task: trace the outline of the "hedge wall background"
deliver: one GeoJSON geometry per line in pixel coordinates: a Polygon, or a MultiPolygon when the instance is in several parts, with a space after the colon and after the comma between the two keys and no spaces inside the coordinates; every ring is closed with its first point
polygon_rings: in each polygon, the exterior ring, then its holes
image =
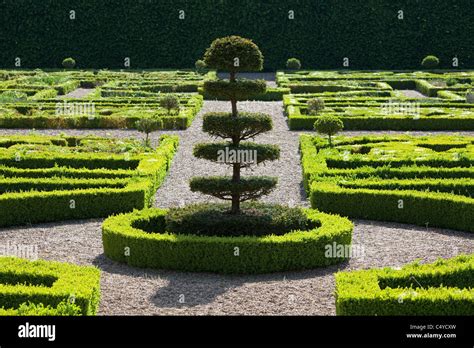
{"type": "Polygon", "coordinates": [[[236,34],[251,38],[259,45],[265,56],[265,68],[269,70],[283,68],[287,58],[294,56],[300,58],[305,69],[342,68],[343,57],[349,57],[351,69],[389,69],[418,68],[423,57],[428,54],[434,54],[441,58],[441,67],[450,68],[453,56],[460,58],[460,68],[474,68],[474,0],[226,0],[0,0],[0,67],[13,69],[16,57],[20,57],[23,68],[59,68],[63,58],[70,56],[75,58],[80,68],[124,68],[124,57],[130,57],[132,68],[191,68],[214,38],[231,34],[236,34]],[[404,20],[397,19],[399,9],[404,11],[404,20]],[[75,11],[76,19],[70,20],[70,9],[75,11]],[[184,11],[185,19],[179,20],[179,9],[184,11]],[[294,11],[295,19],[288,19],[290,9],[294,11]]]}

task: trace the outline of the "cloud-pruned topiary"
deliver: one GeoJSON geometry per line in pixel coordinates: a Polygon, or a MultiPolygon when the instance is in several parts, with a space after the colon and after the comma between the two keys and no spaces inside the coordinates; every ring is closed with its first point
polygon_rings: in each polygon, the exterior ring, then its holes
{"type": "Polygon", "coordinates": [[[236,36],[230,36],[224,38],[216,39],[206,51],[204,60],[208,68],[222,70],[229,72],[229,80],[220,80],[206,81],[204,85],[204,91],[211,96],[231,101],[232,113],[211,113],[204,115],[203,124],[203,130],[213,136],[226,139],[226,142],[215,144],[199,144],[195,147],[194,156],[232,166],[233,175],[225,177],[196,177],[191,180],[190,187],[193,192],[199,192],[232,202],[231,214],[240,214],[240,202],[256,199],[272,191],[277,183],[277,178],[263,177],[241,178],[241,168],[264,162],[278,159],[280,154],[279,147],[272,145],[258,145],[243,141],[272,129],[272,118],[266,114],[250,113],[239,113],[237,109],[237,102],[266,92],[266,81],[258,80],[236,79],[236,73],[243,71],[260,71],[263,67],[263,56],[257,45],[250,40],[236,36]]]}

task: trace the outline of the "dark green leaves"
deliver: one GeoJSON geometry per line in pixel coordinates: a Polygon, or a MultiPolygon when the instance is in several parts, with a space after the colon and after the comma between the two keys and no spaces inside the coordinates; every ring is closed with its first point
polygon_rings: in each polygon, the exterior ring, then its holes
{"type": "Polygon", "coordinates": [[[240,101],[247,100],[252,97],[265,93],[266,89],[266,84],[264,80],[259,80],[239,79],[233,82],[226,80],[204,81],[204,90],[208,95],[217,99],[226,100],[235,100],[240,101]]]}
{"type": "Polygon", "coordinates": [[[240,113],[238,118],[233,119],[230,113],[219,112],[221,113],[211,113],[204,115],[203,122],[203,130],[213,136],[224,138],[232,138],[236,136],[241,140],[252,138],[260,134],[271,130],[273,125],[271,117],[265,114],[257,113],[240,113]]]}
{"type": "Polygon", "coordinates": [[[237,182],[233,182],[231,177],[219,176],[215,176],[211,177],[195,177],[191,179],[190,184],[191,191],[198,192],[209,195],[225,200],[230,200],[233,194],[239,194],[241,202],[256,199],[271,192],[277,184],[277,178],[263,176],[242,178],[237,182]]]}
{"type": "Polygon", "coordinates": [[[242,143],[237,147],[228,142],[221,142],[219,143],[211,143],[199,144],[194,147],[193,155],[196,157],[220,163],[231,164],[236,163],[240,163],[242,167],[253,164],[258,164],[267,161],[273,161],[278,159],[280,155],[280,151],[279,147],[275,145],[250,143],[250,142],[242,143]]]}
{"type": "Polygon", "coordinates": [[[242,71],[260,71],[263,67],[263,56],[257,45],[250,40],[237,36],[229,36],[222,38],[216,39],[207,50],[204,57],[204,60],[207,66],[212,69],[237,72],[242,71]]]}

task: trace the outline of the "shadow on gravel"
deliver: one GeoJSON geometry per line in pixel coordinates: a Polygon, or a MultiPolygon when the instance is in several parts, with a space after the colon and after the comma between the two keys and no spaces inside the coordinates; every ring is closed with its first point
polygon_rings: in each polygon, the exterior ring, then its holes
{"type": "Polygon", "coordinates": [[[93,264],[104,272],[135,278],[137,282],[148,279],[155,279],[160,280],[166,285],[159,287],[156,292],[150,299],[155,306],[161,308],[186,308],[209,304],[215,302],[217,297],[224,295],[245,284],[251,283],[270,282],[281,282],[314,278],[330,276],[339,270],[342,270],[348,267],[348,262],[317,269],[305,271],[297,271],[255,275],[224,275],[208,273],[198,273],[143,269],[132,267],[109,260],[103,253],[94,259],[93,264]]]}

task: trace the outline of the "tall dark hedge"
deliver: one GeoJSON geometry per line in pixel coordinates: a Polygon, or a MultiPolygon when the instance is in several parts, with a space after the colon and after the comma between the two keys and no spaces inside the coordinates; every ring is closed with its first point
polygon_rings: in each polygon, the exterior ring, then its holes
{"type": "Polygon", "coordinates": [[[352,69],[418,68],[423,57],[429,54],[437,55],[441,61],[440,68],[450,68],[452,57],[458,56],[461,68],[474,68],[474,0],[233,0],[0,0],[0,67],[13,68],[15,57],[20,57],[24,68],[49,67],[60,67],[64,57],[74,57],[79,68],[123,68],[124,57],[130,57],[132,68],[192,68],[196,60],[202,57],[206,47],[215,38],[233,34],[252,38],[265,55],[265,67],[269,70],[284,68],[287,58],[294,57],[301,59],[304,68],[342,68],[342,57],[349,57],[352,69]],[[404,11],[405,20],[397,20],[397,13],[400,9],[404,11]],[[69,20],[69,10],[76,10],[76,20],[69,20]],[[295,20],[288,19],[288,10],[295,10],[295,20]],[[185,20],[178,19],[179,10],[185,10],[185,20]]]}

